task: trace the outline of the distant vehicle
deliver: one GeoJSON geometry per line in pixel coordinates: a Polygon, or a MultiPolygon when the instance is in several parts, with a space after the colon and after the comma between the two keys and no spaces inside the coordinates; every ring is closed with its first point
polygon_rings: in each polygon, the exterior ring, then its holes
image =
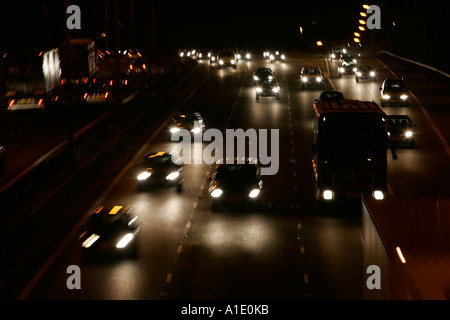
{"type": "Polygon", "coordinates": [[[236,69],[236,66],[237,62],[235,53],[232,51],[222,51],[218,53],[217,58],[218,64],[218,68],[220,69],[224,67],[230,67],[236,69]]]}
{"type": "Polygon", "coordinates": [[[243,164],[237,164],[235,160],[233,164],[227,164],[222,161],[218,161],[213,173],[208,179],[210,183],[208,190],[210,195],[211,207],[214,211],[223,206],[247,206],[259,209],[261,204],[260,195],[263,185],[263,181],[259,164],[256,160],[246,159],[243,164]]]}
{"type": "Polygon", "coordinates": [[[252,73],[253,81],[253,85],[255,86],[261,82],[267,79],[270,80],[275,78],[275,74],[274,73],[270,68],[260,67],[255,69],[254,70],[252,73]]]}
{"type": "Polygon", "coordinates": [[[178,51],[178,56],[181,58],[186,58],[197,59],[197,51],[195,49],[191,49],[183,48],[178,51]]]}
{"type": "Polygon", "coordinates": [[[95,209],[89,216],[87,221],[82,227],[80,231],[79,241],[84,252],[90,258],[107,256],[135,257],[137,253],[137,237],[139,232],[138,217],[132,213],[135,206],[128,206],[116,205],[114,206],[101,206],[95,209]]]}
{"type": "Polygon", "coordinates": [[[146,187],[176,186],[177,192],[182,192],[182,183],[184,179],[183,166],[178,159],[174,159],[176,156],[166,152],[158,152],[156,153],[147,153],[141,161],[135,166],[138,189],[142,190],[146,187]]]}
{"type": "Polygon", "coordinates": [[[97,84],[99,83],[91,83],[88,87],[83,97],[85,103],[88,104],[102,104],[111,102],[112,98],[112,89],[109,83],[97,84]]]}
{"type": "Polygon", "coordinates": [[[405,83],[404,79],[392,79],[388,78],[384,80],[381,89],[380,87],[381,93],[381,105],[382,107],[393,104],[401,104],[407,107],[409,96],[409,89],[405,83]]]}
{"type": "Polygon", "coordinates": [[[270,51],[268,55],[268,60],[269,58],[270,62],[279,61],[285,61],[286,59],[286,57],[282,50],[274,50],[272,51],[270,51]]]}
{"type": "Polygon", "coordinates": [[[371,66],[358,66],[356,71],[355,72],[355,78],[356,82],[358,82],[362,80],[372,80],[372,81],[376,80],[376,75],[375,68],[371,66]]]}
{"type": "Polygon", "coordinates": [[[277,98],[278,99],[279,99],[280,87],[276,79],[274,78],[270,79],[266,78],[268,79],[261,80],[257,85],[255,90],[256,92],[256,99],[258,100],[260,96],[264,97],[268,96],[272,96],[277,98]]]}
{"type": "Polygon", "coordinates": [[[315,87],[322,88],[323,84],[323,80],[324,78],[321,70],[320,67],[303,67],[301,70],[300,74],[301,88],[303,89],[307,87],[315,87]]]}
{"type": "Polygon", "coordinates": [[[3,175],[6,170],[6,150],[5,146],[1,143],[0,144],[0,175],[3,175]]]}
{"type": "Polygon", "coordinates": [[[318,213],[334,209],[334,204],[346,199],[359,198],[362,193],[371,193],[376,200],[383,200],[387,189],[387,116],[381,107],[372,101],[364,101],[343,99],[338,102],[318,101],[314,104],[314,120],[313,157],[314,191],[318,213]]]}
{"type": "Polygon", "coordinates": [[[319,99],[315,101],[318,102],[329,102],[333,101],[338,102],[344,99],[344,96],[342,92],[340,91],[325,91],[321,93],[319,99]]]}
{"type": "Polygon", "coordinates": [[[331,61],[338,60],[340,60],[343,53],[343,52],[342,48],[338,47],[333,47],[331,50],[330,56],[329,57],[331,61]]]}
{"type": "Polygon", "coordinates": [[[357,64],[357,60],[355,54],[346,50],[346,52],[341,54],[341,62],[347,61],[348,62],[354,62],[352,63],[357,64]]]}
{"type": "Polygon", "coordinates": [[[356,63],[352,60],[343,60],[338,68],[338,77],[340,78],[344,75],[354,75],[355,73],[358,69],[356,63]]]}
{"type": "Polygon", "coordinates": [[[236,54],[236,57],[237,61],[242,61],[240,60],[249,61],[252,59],[252,52],[251,54],[250,50],[238,50],[236,54]]]}
{"type": "Polygon", "coordinates": [[[409,148],[414,148],[415,144],[414,129],[415,126],[408,115],[388,115],[388,124],[387,126],[389,142],[390,142],[391,146],[394,145],[394,147],[405,146],[409,148]]]}
{"type": "Polygon", "coordinates": [[[178,133],[181,129],[185,129],[189,131],[191,135],[191,137],[195,137],[196,135],[200,135],[204,132],[205,128],[205,124],[203,119],[200,113],[196,112],[192,112],[184,113],[178,112],[172,117],[169,125],[169,129],[170,133],[178,133]]]}

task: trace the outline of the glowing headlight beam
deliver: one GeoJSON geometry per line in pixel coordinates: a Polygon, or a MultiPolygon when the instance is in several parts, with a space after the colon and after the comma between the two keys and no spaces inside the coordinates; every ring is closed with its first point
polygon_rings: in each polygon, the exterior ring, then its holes
{"type": "Polygon", "coordinates": [[[117,242],[116,247],[117,248],[124,248],[133,240],[134,236],[132,233],[128,233],[124,236],[117,242]]]}

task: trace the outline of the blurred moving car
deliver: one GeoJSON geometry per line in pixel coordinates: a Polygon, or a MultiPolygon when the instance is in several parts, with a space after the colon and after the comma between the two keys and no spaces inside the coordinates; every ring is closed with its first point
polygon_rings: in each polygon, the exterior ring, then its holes
{"type": "Polygon", "coordinates": [[[408,115],[388,115],[388,122],[387,126],[389,142],[390,142],[391,146],[394,145],[394,147],[405,146],[409,148],[414,148],[415,144],[414,129],[415,126],[408,115]]]}
{"type": "Polygon", "coordinates": [[[376,80],[376,75],[375,68],[371,66],[358,66],[356,71],[355,72],[355,78],[356,82],[358,82],[362,80],[369,80],[373,81],[376,80]]]}
{"type": "Polygon", "coordinates": [[[268,60],[269,58],[270,62],[279,61],[285,61],[286,57],[284,53],[280,50],[272,50],[274,51],[270,51],[268,55],[268,60]]]}
{"type": "Polygon", "coordinates": [[[342,48],[338,47],[333,47],[329,56],[330,60],[330,61],[339,60],[340,60],[343,53],[343,52],[342,48]]]}
{"type": "Polygon", "coordinates": [[[320,67],[303,67],[301,70],[300,74],[301,88],[304,89],[307,87],[315,87],[322,88],[323,84],[323,80],[324,78],[321,70],[320,67]]]}
{"type": "Polygon", "coordinates": [[[220,69],[224,67],[230,67],[236,69],[236,63],[237,65],[236,57],[235,53],[232,51],[220,51],[217,56],[218,66],[219,70],[220,69]]]}
{"type": "Polygon", "coordinates": [[[354,74],[358,69],[356,63],[352,60],[343,60],[338,68],[338,77],[340,78],[344,75],[354,75],[354,74]]]}
{"type": "Polygon", "coordinates": [[[255,86],[262,81],[269,79],[268,80],[274,79],[275,75],[273,72],[270,68],[260,67],[255,69],[254,70],[252,73],[253,81],[253,85],[255,86]]]}
{"type": "Polygon", "coordinates": [[[236,53],[236,57],[237,61],[242,61],[240,60],[246,61],[250,61],[252,57],[252,52],[251,54],[250,50],[238,50],[236,53]]]}
{"type": "Polygon", "coordinates": [[[243,164],[238,164],[236,158],[233,164],[228,164],[223,161],[218,161],[213,174],[207,179],[210,180],[209,191],[211,203],[211,207],[214,211],[222,206],[232,206],[236,205],[240,207],[247,206],[259,209],[261,204],[260,195],[263,185],[263,181],[259,164],[256,160],[250,159],[244,159],[243,164]]]}
{"type": "Polygon", "coordinates": [[[274,78],[271,79],[267,78],[268,79],[261,80],[257,85],[256,90],[255,88],[256,94],[256,99],[258,100],[260,96],[271,96],[275,97],[279,99],[280,86],[278,84],[277,80],[274,78]]]}
{"type": "Polygon", "coordinates": [[[109,103],[111,100],[111,87],[106,83],[101,84],[97,83],[90,83],[83,97],[83,101],[88,104],[98,104],[109,103]]]}
{"type": "Polygon", "coordinates": [[[132,213],[134,206],[114,205],[116,206],[101,206],[95,209],[89,216],[87,222],[81,227],[79,239],[81,246],[86,254],[90,257],[107,255],[128,256],[135,257],[137,253],[137,237],[139,230],[139,226],[137,222],[138,217],[132,213]]]}
{"type": "Polygon", "coordinates": [[[169,130],[171,134],[176,133],[183,129],[189,130],[192,138],[196,135],[200,135],[204,132],[205,128],[204,121],[200,113],[196,112],[185,113],[177,112],[171,119],[169,126],[169,130]]]}
{"type": "Polygon", "coordinates": [[[407,107],[409,96],[409,89],[405,83],[404,79],[394,79],[388,78],[384,80],[381,89],[380,87],[381,93],[381,106],[384,107],[388,105],[395,104],[401,104],[407,107]]]}
{"type": "Polygon", "coordinates": [[[182,191],[182,183],[184,179],[183,169],[183,165],[180,160],[170,153],[164,152],[159,152],[155,153],[147,153],[142,160],[135,166],[136,172],[136,177],[139,191],[147,187],[176,186],[177,193],[182,191]]]}

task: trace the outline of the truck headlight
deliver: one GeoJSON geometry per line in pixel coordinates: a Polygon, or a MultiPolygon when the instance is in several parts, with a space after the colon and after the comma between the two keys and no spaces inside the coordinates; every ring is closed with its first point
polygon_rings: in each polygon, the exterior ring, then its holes
{"type": "Polygon", "coordinates": [[[408,95],[401,95],[400,98],[402,100],[406,100],[408,97],[408,95]]]}
{"type": "Polygon", "coordinates": [[[143,181],[147,179],[151,176],[151,173],[146,171],[143,172],[142,172],[137,176],[137,180],[142,181],[143,181]]]}
{"type": "Polygon", "coordinates": [[[411,138],[413,136],[413,132],[409,130],[405,132],[405,137],[407,138],[411,138]]]}
{"type": "Polygon", "coordinates": [[[179,173],[180,172],[174,172],[170,173],[168,176],[167,174],[166,180],[168,180],[172,181],[176,179],[177,177],[178,179],[179,173]]]}
{"type": "Polygon", "coordinates": [[[307,81],[308,83],[308,78],[306,77],[302,77],[302,81],[306,83],[307,81]]]}
{"type": "Polygon", "coordinates": [[[375,200],[382,200],[384,199],[384,195],[383,191],[379,190],[375,190],[373,193],[373,196],[375,200]]]}
{"type": "Polygon", "coordinates": [[[134,236],[132,233],[128,233],[124,236],[117,242],[116,247],[117,248],[124,248],[133,240],[134,236]]]}
{"type": "Polygon", "coordinates": [[[211,192],[211,196],[214,198],[219,198],[223,193],[224,192],[220,189],[215,189],[211,192]]]}
{"type": "Polygon", "coordinates": [[[332,190],[326,189],[328,190],[324,190],[322,196],[323,194],[323,199],[328,200],[333,200],[334,196],[334,192],[332,190]]]}
{"type": "Polygon", "coordinates": [[[254,190],[253,188],[249,194],[250,199],[251,198],[255,198],[258,197],[258,196],[260,192],[260,190],[255,188],[254,190]]]}

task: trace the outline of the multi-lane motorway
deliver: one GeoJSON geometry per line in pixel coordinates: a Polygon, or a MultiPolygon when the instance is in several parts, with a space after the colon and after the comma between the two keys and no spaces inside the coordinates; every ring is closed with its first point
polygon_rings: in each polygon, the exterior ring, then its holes
{"type": "MultiPolygon", "coordinates": [[[[137,190],[135,173],[131,169],[131,163],[121,171],[110,186],[91,207],[101,203],[118,205],[133,204],[141,226],[138,242],[138,253],[136,259],[85,261],[76,234],[71,232],[19,295],[20,299],[131,299],[135,300],[210,299],[266,299],[270,300],[303,299],[362,299],[367,275],[362,265],[361,214],[358,206],[339,211],[334,216],[317,216],[314,207],[311,155],[313,132],[313,101],[319,97],[320,90],[300,90],[299,72],[302,66],[320,66],[327,78],[325,90],[341,90],[346,98],[380,102],[380,84],[387,77],[405,77],[413,96],[408,107],[386,107],[387,114],[408,114],[417,126],[415,149],[397,149],[398,159],[394,161],[388,152],[388,191],[391,198],[448,196],[450,191],[449,150],[450,134],[448,106],[448,79],[436,73],[387,57],[363,57],[364,62],[377,68],[377,81],[356,83],[354,77],[337,78],[337,64],[326,60],[323,55],[288,53],[286,62],[271,63],[262,59],[239,63],[236,69],[210,69],[209,63],[199,62],[199,71],[209,77],[209,82],[180,110],[202,113],[207,128],[228,129],[279,129],[279,172],[275,175],[265,177],[262,194],[263,204],[261,211],[214,211],[210,210],[207,178],[214,167],[206,164],[190,164],[185,166],[184,191],[178,194],[174,188],[164,188],[143,193],[137,190]],[[262,66],[272,67],[281,88],[280,99],[265,96],[256,101],[251,74],[254,68],[262,66]],[[79,265],[81,273],[81,289],[68,289],[66,282],[69,276],[66,269],[72,265],[79,265]]],[[[163,129],[144,144],[132,162],[150,151],[171,151],[175,146],[167,131],[163,129]]]]}

